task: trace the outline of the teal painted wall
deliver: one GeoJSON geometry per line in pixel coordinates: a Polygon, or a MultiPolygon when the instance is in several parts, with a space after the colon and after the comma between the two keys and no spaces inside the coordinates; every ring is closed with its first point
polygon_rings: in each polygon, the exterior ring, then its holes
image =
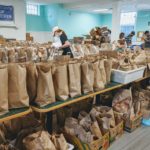
{"type": "Polygon", "coordinates": [[[68,37],[68,38],[72,38],[75,36],[81,36],[89,33],[90,29],[96,26],[100,26],[101,24],[101,16],[97,14],[93,14],[76,11],[68,10],[69,9],[64,9],[62,5],[55,4],[51,5],[45,6],[45,12],[48,24],[49,24],[49,30],[52,30],[53,27],[57,25],[58,26],[64,30],[67,33],[68,37]]]}
{"type": "Polygon", "coordinates": [[[148,26],[148,22],[150,22],[150,11],[139,11],[137,14],[136,30],[137,32],[140,31],[150,30],[150,26],[148,26]]]}
{"type": "Polygon", "coordinates": [[[96,26],[101,26],[102,21],[101,20],[101,16],[97,14],[93,14],[87,13],[76,11],[71,11],[66,9],[62,9],[62,7],[60,10],[58,24],[60,28],[64,29],[67,34],[68,36],[69,34],[69,38],[71,38],[75,36],[82,36],[89,33],[91,29],[95,27],[96,26]]]}
{"type": "Polygon", "coordinates": [[[110,29],[112,29],[112,14],[105,14],[101,15],[102,22],[102,26],[106,26],[110,29]]]}
{"type": "Polygon", "coordinates": [[[74,11],[66,9],[64,9],[62,5],[55,4],[51,5],[40,6],[41,11],[40,16],[26,15],[26,28],[27,32],[30,31],[51,31],[54,26],[58,26],[64,30],[67,34],[69,39],[75,36],[81,36],[84,34],[88,34],[91,28],[95,27],[96,26],[101,26],[102,22],[101,17],[101,15],[89,13],[80,12],[78,11],[74,11]]]}
{"type": "Polygon", "coordinates": [[[45,6],[40,6],[40,14],[39,16],[31,15],[26,15],[26,29],[27,33],[29,31],[47,31],[49,25],[46,20],[45,14],[44,10],[45,12],[45,6]]]}
{"type": "Polygon", "coordinates": [[[48,31],[51,31],[54,26],[58,26],[59,14],[60,8],[61,10],[61,5],[55,4],[51,4],[53,5],[45,5],[44,7],[44,11],[46,22],[47,26],[48,24],[48,29],[46,26],[46,30],[48,31]]]}

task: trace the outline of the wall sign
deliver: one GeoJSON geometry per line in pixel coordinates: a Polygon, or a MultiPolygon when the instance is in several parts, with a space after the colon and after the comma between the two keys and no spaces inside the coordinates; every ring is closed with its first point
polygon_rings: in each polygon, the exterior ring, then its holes
{"type": "Polygon", "coordinates": [[[0,5],[0,21],[13,21],[14,19],[14,10],[13,6],[8,6],[0,5]]]}

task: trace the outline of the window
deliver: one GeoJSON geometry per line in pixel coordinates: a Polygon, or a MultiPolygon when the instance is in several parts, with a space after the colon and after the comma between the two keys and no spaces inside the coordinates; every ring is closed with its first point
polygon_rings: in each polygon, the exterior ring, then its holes
{"type": "MultiPolygon", "coordinates": [[[[121,13],[121,23],[120,21],[121,27],[121,32],[124,32],[126,36],[130,33],[130,32],[135,30],[136,19],[137,13],[135,12],[130,12],[126,13],[121,13]]],[[[134,38],[133,40],[135,40],[134,38]]]]}
{"type": "Polygon", "coordinates": [[[32,3],[27,3],[26,7],[27,11],[27,14],[36,15],[38,15],[39,17],[40,13],[40,8],[38,4],[32,3]]]}
{"type": "Polygon", "coordinates": [[[135,25],[136,19],[136,17],[137,13],[135,12],[129,12],[127,13],[121,13],[121,26],[125,26],[126,25],[130,26],[135,25]]]}

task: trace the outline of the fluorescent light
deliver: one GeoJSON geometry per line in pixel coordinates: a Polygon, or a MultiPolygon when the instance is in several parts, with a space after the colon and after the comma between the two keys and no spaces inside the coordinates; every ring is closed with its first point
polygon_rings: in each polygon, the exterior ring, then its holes
{"type": "Polygon", "coordinates": [[[94,10],[94,12],[104,12],[110,10],[108,9],[96,9],[98,10],[94,10]]]}

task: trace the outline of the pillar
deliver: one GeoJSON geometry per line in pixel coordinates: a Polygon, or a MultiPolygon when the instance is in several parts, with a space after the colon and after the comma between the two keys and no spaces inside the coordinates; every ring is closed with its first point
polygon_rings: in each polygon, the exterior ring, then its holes
{"type": "Polygon", "coordinates": [[[121,17],[121,7],[120,2],[115,2],[113,3],[112,12],[112,31],[111,40],[112,42],[118,40],[121,29],[120,23],[121,17]]]}

